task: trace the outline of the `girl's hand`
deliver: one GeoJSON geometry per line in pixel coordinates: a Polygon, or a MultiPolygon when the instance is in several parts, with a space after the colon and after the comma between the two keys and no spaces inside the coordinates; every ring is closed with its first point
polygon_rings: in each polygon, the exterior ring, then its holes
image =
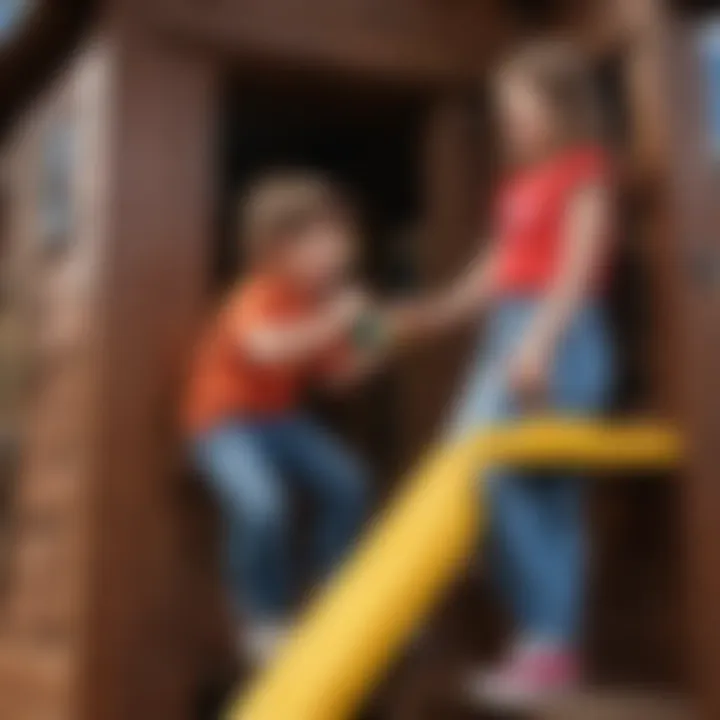
{"type": "Polygon", "coordinates": [[[385,320],[389,329],[394,342],[399,345],[405,345],[432,335],[439,321],[437,304],[432,300],[401,301],[385,311],[385,320]]]}
{"type": "Polygon", "coordinates": [[[468,271],[452,284],[439,293],[422,298],[404,302],[390,309],[388,316],[391,326],[395,331],[394,335],[399,343],[411,343],[438,336],[464,324],[478,318],[490,300],[493,293],[497,262],[494,243],[483,243],[485,247],[489,246],[489,250],[484,250],[471,266],[468,271]]]}
{"type": "Polygon", "coordinates": [[[537,340],[533,340],[523,344],[511,359],[509,370],[509,384],[511,392],[524,406],[532,408],[544,406],[548,399],[552,353],[548,344],[537,340]]]}

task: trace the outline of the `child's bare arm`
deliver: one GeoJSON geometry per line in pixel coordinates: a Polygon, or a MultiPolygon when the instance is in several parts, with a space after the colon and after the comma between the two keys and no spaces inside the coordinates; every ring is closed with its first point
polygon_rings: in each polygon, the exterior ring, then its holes
{"type": "Polygon", "coordinates": [[[322,350],[340,339],[349,329],[363,310],[367,302],[363,294],[354,290],[349,291],[324,310],[315,316],[301,321],[271,324],[246,331],[240,336],[239,340],[244,350],[250,358],[259,363],[268,364],[300,363],[311,360],[322,350]]]}
{"type": "Polygon", "coordinates": [[[445,290],[423,299],[407,301],[396,305],[387,311],[387,321],[395,341],[399,344],[405,344],[451,330],[477,317],[483,310],[491,296],[496,264],[496,256],[493,248],[480,254],[463,275],[445,290]]]}
{"type": "Polygon", "coordinates": [[[465,274],[460,277],[449,289],[441,301],[439,314],[444,324],[457,324],[476,318],[485,308],[492,293],[497,264],[497,255],[494,244],[478,255],[465,274]]]}

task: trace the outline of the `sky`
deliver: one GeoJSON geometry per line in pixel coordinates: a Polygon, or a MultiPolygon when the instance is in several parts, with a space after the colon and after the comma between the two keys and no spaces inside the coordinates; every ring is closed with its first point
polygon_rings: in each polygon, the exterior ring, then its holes
{"type": "Polygon", "coordinates": [[[0,0],[0,41],[10,35],[14,27],[23,14],[31,3],[31,0],[0,0]]]}

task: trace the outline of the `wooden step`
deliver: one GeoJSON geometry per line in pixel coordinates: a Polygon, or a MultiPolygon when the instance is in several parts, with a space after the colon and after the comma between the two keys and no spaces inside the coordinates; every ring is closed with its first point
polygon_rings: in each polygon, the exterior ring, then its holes
{"type": "Polygon", "coordinates": [[[382,717],[388,720],[696,720],[688,702],[673,693],[655,689],[635,690],[608,688],[591,689],[533,712],[504,712],[479,705],[463,688],[462,678],[466,676],[468,665],[461,662],[430,663],[412,669],[398,688],[393,702],[382,717]]]}
{"type": "Polygon", "coordinates": [[[462,701],[450,705],[447,712],[442,714],[443,718],[462,720],[694,720],[695,717],[688,704],[677,698],[651,694],[647,695],[591,691],[533,712],[504,712],[477,707],[462,701]]]}
{"type": "MultiPolygon", "coordinates": [[[[448,704],[447,709],[436,716],[454,720],[696,720],[687,703],[675,698],[652,695],[643,695],[619,693],[590,692],[532,712],[505,712],[483,708],[462,700],[448,704]]],[[[436,714],[430,713],[427,718],[435,718],[436,714]]]]}
{"type": "Polygon", "coordinates": [[[396,720],[479,720],[695,720],[696,716],[691,710],[688,704],[679,700],[648,695],[648,697],[617,694],[607,695],[596,693],[589,693],[581,697],[566,701],[559,705],[531,712],[506,712],[484,708],[461,700],[445,704],[431,701],[426,705],[419,701],[412,712],[403,714],[396,720]]]}
{"type": "Polygon", "coordinates": [[[693,720],[693,714],[688,703],[676,697],[659,694],[647,694],[622,692],[598,691],[585,693],[566,700],[538,715],[538,720],[693,720]]]}

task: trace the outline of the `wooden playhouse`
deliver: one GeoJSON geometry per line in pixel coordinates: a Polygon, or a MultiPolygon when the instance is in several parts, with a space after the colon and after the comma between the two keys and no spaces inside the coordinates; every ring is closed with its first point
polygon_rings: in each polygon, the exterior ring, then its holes
{"type": "MultiPolygon", "coordinates": [[[[595,495],[596,575],[589,632],[589,664],[596,683],[645,688],[694,700],[694,717],[720,718],[720,446],[719,385],[720,271],[713,130],[704,49],[711,22],[711,3],[652,0],[262,0],[36,1],[3,40],[0,56],[2,199],[0,342],[2,357],[2,591],[0,606],[0,716],[9,720],[195,720],[208,690],[221,674],[225,649],[211,539],[212,513],[187,472],[176,433],[176,405],[189,349],[210,297],[226,282],[233,259],[231,207],[235,189],[269,164],[298,163],[318,167],[341,179],[360,199],[366,214],[368,272],[376,287],[388,294],[431,286],[452,274],[472,253],[478,216],[493,177],[494,133],[482,95],[486,68],[509,46],[540,31],[572,34],[592,58],[613,112],[608,124],[622,169],[622,267],[612,300],[626,358],[618,412],[651,412],[678,423],[689,442],[689,461],[682,475],[605,485],[595,495]]],[[[467,342],[458,341],[414,357],[379,380],[376,388],[332,411],[373,460],[383,490],[427,443],[453,385],[467,342]]],[[[423,657],[407,665],[371,710],[392,720],[463,717],[444,682],[464,658],[493,647],[496,625],[476,610],[485,601],[481,580],[469,579],[446,601],[423,657]]],[[[644,718],[626,707],[610,717],[644,718]]]]}

